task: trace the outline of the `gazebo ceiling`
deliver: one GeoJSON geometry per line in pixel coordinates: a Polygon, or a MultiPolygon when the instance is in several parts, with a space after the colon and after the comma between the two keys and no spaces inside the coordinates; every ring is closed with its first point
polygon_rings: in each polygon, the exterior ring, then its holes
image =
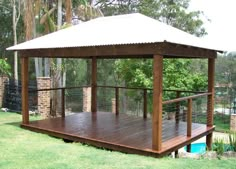
{"type": "Polygon", "coordinates": [[[12,50],[21,51],[21,55],[26,55],[32,57],[36,56],[43,57],[79,57],[98,56],[102,57],[119,56],[144,56],[149,57],[155,54],[161,54],[167,57],[214,57],[217,50],[207,44],[201,39],[175,28],[138,13],[136,14],[132,14],[104,17],[95,19],[43,36],[17,45],[8,48],[7,50],[12,50]]]}

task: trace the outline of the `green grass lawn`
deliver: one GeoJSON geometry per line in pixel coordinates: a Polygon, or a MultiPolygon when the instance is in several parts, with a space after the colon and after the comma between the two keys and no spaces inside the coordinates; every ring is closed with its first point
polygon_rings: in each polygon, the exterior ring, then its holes
{"type": "Polygon", "coordinates": [[[219,114],[214,114],[214,120],[215,130],[221,132],[229,132],[230,130],[230,117],[229,115],[219,114]]]}
{"type": "Polygon", "coordinates": [[[221,168],[231,169],[236,168],[236,159],[218,160],[214,160],[202,159],[198,160],[186,159],[173,159],[166,157],[167,158],[158,159],[143,156],[127,154],[99,149],[89,146],[76,143],[65,143],[60,139],[54,138],[49,136],[28,131],[20,128],[19,126],[21,119],[21,115],[13,113],[0,112],[0,168],[3,169],[49,169],[66,169],[68,168],[75,169],[79,168],[84,169],[130,169],[134,168],[155,169],[160,168],[169,169],[198,168],[196,169],[206,168],[208,169],[215,168],[223,169],[221,168]]]}
{"type": "MultiPolygon", "coordinates": [[[[214,121],[215,131],[222,132],[229,132],[230,130],[230,115],[218,114],[214,114],[214,121]]],[[[199,123],[206,124],[206,118],[207,118],[204,114],[204,116],[197,117],[199,118],[193,122],[199,123]]]]}

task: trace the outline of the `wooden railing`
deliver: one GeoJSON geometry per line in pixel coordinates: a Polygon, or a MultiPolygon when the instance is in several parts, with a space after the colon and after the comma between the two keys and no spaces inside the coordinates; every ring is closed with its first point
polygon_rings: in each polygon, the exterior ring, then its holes
{"type": "MultiPolygon", "coordinates": [[[[179,110],[180,104],[179,104],[180,102],[185,100],[192,99],[200,97],[209,95],[211,93],[205,93],[201,91],[199,92],[195,91],[177,90],[164,90],[162,91],[172,92],[176,92],[176,99],[165,101],[162,103],[165,104],[176,103],[177,116],[179,114],[179,110]],[[196,95],[185,97],[180,97],[181,95],[181,93],[192,93],[196,94],[196,95]]],[[[115,90],[115,98],[116,112],[114,113],[119,114],[119,90],[122,89],[138,90],[142,90],[143,92],[143,118],[147,118],[147,111],[148,113],[147,106],[147,99],[148,101],[147,91],[151,91],[154,89],[148,88],[133,87],[129,87],[111,86],[100,86],[100,85],[96,87],[103,88],[111,88],[115,90]]],[[[178,119],[175,120],[178,121],[178,119]]]]}
{"type": "Polygon", "coordinates": [[[29,90],[29,92],[33,92],[52,91],[60,90],[61,92],[61,115],[64,119],[65,115],[65,90],[77,89],[81,88],[90,87],[92,86],[78,86],[76,87],[68,87],[52,88],[37,89],[35,90],[29,90]]]}
{"type": "MultiPolygon", "coordinates": [[[[176,117],[178,117],[179,116],[180,104],[181,101],[186,101],[188,102],[187,121],[187,127],[188,131],[187,132],[187,136],[191,136],[191,132],[192,114],[192,100],[203,96],[208,96],[212,94],[210,93],[198,92],[194,91],[176,90],[165,90],[163,91],[172,92],[176,92],[176,99],[169,100],[165,101],[163,101],[163,105],[168,104],[176,103],[176,117]],[[193,93],[196,94],[191,96],[185,97],[180,97],[182,93],[193,93]]],[[[120,89],[121,89],[142,90],[143,100],[143,118],[145,119],[147,118],[148,108],[147,103],[148,105],[148,91],[152,91],[152,89],[150,88],[127,87],[115,86],[99,86],[101,85],[95,87],[100,88],[110,88],[115,90],[115,114],[118,115],[120,111],[119,112],[119,108],[120,89]]],[[[80,88],[91,87],[92,86],[79,86],[75,87],[69,87],[53,88],[49,88],[34,90],[30,90],[29,92],[51,91],[54,90],[61,90],[61,109],[62,117],[65,117],[65,90],[76,89],[80,88]]],[[[178,120],[180,119],[176,118],[176,122],[180,121],[178,120]]]]}
{"type": "MultiPolygon", "coordinates": [[[[162,104],[169,104],[176,103],[176,107],[177,106],[181,105],[179,103],[183,101],[187,101],[187,136],[190,137],[191,137],[192,133],[192,115],[193,103],[193,99],[199,98],[200,97],[213,95],[210,93],[200,93],[202,94],[198,94],[191,96],[178,98],[162,102],[164,103],[162,104]]],[[[178,110],[177,108],[178,112],[175,113],[179,113],[179,107],[178,110]]],[[[176,120],[176,123],[178,123],[178,120],[176,120]]],[[[178,115],[180,114],[176,114],[176,116],[178,115]]],[[[179,96],[179,94],[176,95],[179,96]]]]}
{"type": "Polygon", "coordinates": [[[152,90],[153,89],[146,88],[142,88],[126,87],[110,86],[98,86],[96,87],[103,88],[111,88],[115,89],[115,103],[116,107],[115,114],[117,114],[118,116],[119,112],[119,98],[120,98],[119,94],[120,89],[125,89],[138,90],[142,90],[143,92],[143,118],[147,118],[147,92],[148,90],[152,90]]]}

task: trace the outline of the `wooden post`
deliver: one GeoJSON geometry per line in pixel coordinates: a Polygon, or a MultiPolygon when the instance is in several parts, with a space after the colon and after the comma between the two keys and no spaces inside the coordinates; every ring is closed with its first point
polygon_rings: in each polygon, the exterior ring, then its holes
{"type": "Polygon", "coordinates": [[[187,118],[187,136],[190,137],[191,137],[192,133],[192,99],[188,99],[188,103],[187,118]]]}
{"type": "Polygon", "coordinates": [[[152,123],[152,147],[153,149],[158,151],[161,150],[162,142],[162,89],[163,71],[163,56],[158,55],[154,55],[153,58],[153,104],[152,123]]]}
{"type": "MultiPolygon", "coordinates": [[[[214,82],[215,66],[215,59],[213,58],[209,58],[208,61],[208,92],[212,94],[208,96],[207,103],[207,125],[208,127],[212,127],[213,126],[213,122],[214,102],[214,82]]],[[[211,149],[212,141],[212,133],[211,133],[206,136],[206,143],[209,150],[211,149]]]]}
{"type": "Polygon", "coordinates": [[[62,95],[61,102],[61,110],[62,108],[61,112],[63,119],[65,116],[65,88],[62,88],[61,91],[62,95]]]}
{"type": "Polygon", "coordinates": [[[208,58],[208,92],[212,94],[208,96],[207,105],[207,126],[213,127],[211,126],[213,126],[213,119],[214,103],[214,80],[215,64],[215,59],[210,58],[209,60],[208,58]]]}
{"type": "Polygon", "coordinates": [[[21,63],[21,72],[22,88],[22,123],[25,124],[29,124],[29,113],[28,96],[28,70],[29,58],[27,57],[20,57],[21,63]]]}
{"type": "Polygon", "coordinates": [[[143,92],[143,100],[144,98],[143,103],[143,118],[146,119],[147,117],[147,89],[144,89],[143,92]]]}
{"type": "Polygon", "coordinates": [[[179,153],[177,149],[174,153],[174,157],[177,158],[178,158],[178,155],[179,153]]]}
{"type": "Polygon", "coordinates": [[[92,92],[91,98],[92,96],[91,103],[92,101],[91,105],[91,109],[92,113],[96,113],[97,111],[97,59],[96,57],[92,57],[92,75],[91,73],[92,79],[92,83],[91,94],[92,92]]]}
{"type": "MultiPolygon", "coordinates": [[[[180,117],[179,118],[180,114],[180,102],[176,102],[176,112],[175,119],[176,123],[179,123],[180,117]]],[[[178,91],[176,93],[176,98],[179,98],[181,93],[182,92],[178,91]]]]}
{"type": "Polygon", "coordinates": [[[190,152],[191,152],[191,144],[190,144],[188,145],[187,146],[187,150],[185,151],[190,152]]]}
{"type": "Polygon", "coordinates": [[[213,133],[211,133],[207,135],[206,138],[206,147],[207,145],[206,149],[210,151],[211,149],[212,151],[212,145],[213,133]]]}
{"type": "Polygon", "coordinates": [[[119,89],[117,86],[115,89],[115,114],[118,115],[119,113],[119,89]]]}

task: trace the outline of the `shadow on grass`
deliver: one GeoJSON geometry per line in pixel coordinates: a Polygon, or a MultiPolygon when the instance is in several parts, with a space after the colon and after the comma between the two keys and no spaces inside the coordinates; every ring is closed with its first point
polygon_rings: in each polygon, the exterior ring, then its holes
{"type": "Polygon", "coordinates": [[[10,122],[6,123],[4,123],[2,124],[9,125],[20,128],[21,122],[20,121],[18,122],[12,122],[8,123],[10,122]]]}

